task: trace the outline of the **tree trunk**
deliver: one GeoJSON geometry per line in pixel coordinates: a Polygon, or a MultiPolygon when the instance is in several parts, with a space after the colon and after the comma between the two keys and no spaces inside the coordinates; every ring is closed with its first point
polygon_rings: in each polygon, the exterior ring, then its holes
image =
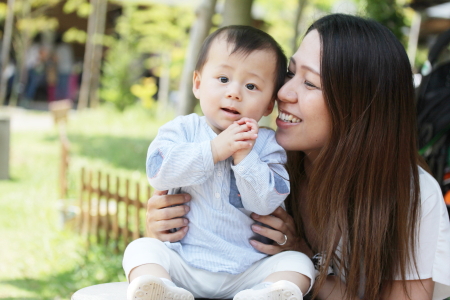
{"type": "Polygon", "coordinates": [[[302,17],[303,11],[307,4],[308,0],[298,0],[298,5],[295,18],[294,25],[295,26],[294,30],[294,36],[292,40],[292,53],[294,53],[297,51],[298,45],[297,43],[300,32],[300,21],[302,17]]]}
{"type": "Polygon", "coordinates": [[[94,41],[94,56],[92,64],[92,69],[90,89],[90,99],[91,107],[95,108],[99,106],[99,100],[98,91],[100,79],[100,75],[101,65],[103,53],[103,38],[105,30],[105,25],[107,10],[108,0],[98,0],[96,10],[96,17],[97,21],[96,26],[94,41]]]}
{"type": "Polygon", "coordinates": [[[180,83],[178,101],[178,105],[177,115],[186,115],[191,113],[194,111],[196,100],[192,92],[192,83],[193,71],[194,71],[198,53],[204,39],[208,36],[212,23],[212,17],[215,11],[216,0],[203,0],[196,11],[197,18],[191,29],[189,44],[187,51],[180,83]]]}
{"type": "Polygon", "coordinates": [[[1,63],[0,86],[0,106],[4,105],[7,87],[7,82],[8,78],[5,78],[4,74],[7,67],[9,63],[9,57],[11,41],[13,25],[14,17],[14,0],[8,0],[7,6],[8,5],[6,18],[5,23],[5,27],[4,34],[2,42],[1,57],[1,63]]]}
{"type": "Polygon", "coordinates": [[[251,7],[252,9],[253,0],[226,0],[224,7],[222,27],[230,25],[252,25],[251,7]]]}
{"type": "Polygon", "coordinates": [[[95,46],[94,42],[98,19],[96,17],[98,10],[98,4],[100,0],[92,0],[91,5],[92,9],[88,19],[87,39],[85,47],[85,53],[84,57],[82,79],[78,104],[78,109],[81,110],[88,106],[91,87],[91,81],[93,68],[93,64],[95,51],[95,46]]]}

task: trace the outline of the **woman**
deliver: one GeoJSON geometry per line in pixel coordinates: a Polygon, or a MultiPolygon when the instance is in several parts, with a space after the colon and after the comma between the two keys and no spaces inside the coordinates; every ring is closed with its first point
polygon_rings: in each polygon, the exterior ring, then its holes
{"type": "MultiPolygon", "coordinates": [[[[312,257],[319,253],[323,258],[317,261],[321,273],[316,281],[313,295],[320,299],[441,299],[450,296],[450,228],[440,189],[435,180],[421,168],[416,146],[415,114],[411,67],[403,47],[389,31],[378,23],[351,16],[335,14],[321,18],[310,27],[300,47],[290,60],[286,82],[279,92],[279,112],[276,136],[278,143],[288,151],[288,164],[291,181],[291,194],[286,202],[289,214],[279,208],[270,216],[253,215],[254,219],[274,229],[253,225],[253,231],[275,240],[279,244],[267,245],[254,241],[249,242],[259,251],[270,254],[286,250],[298,250],[312,257]],[[337,276],[327,274],[331,265],[337,276]]],[[[164,196],[161,192],[148,201],[147,224],[148,235],[164,241],[177,241],[187,233],[188,220],[182,217],[189,209],[188,205],[170,206],[189,202],[189,195],[164,196]],[[178,227],[183,228],[173,234],[167,230],[178,227]]]]}

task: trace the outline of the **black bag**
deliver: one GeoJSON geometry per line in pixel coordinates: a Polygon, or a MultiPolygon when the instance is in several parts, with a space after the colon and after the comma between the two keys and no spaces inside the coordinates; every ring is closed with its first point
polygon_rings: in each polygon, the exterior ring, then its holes
{"type": "Polygon", "coordinates": [[[425,158],[433,174],[440,185],[444,195],[450,196],[450,89],[450,29],[440,35],[430,50],[427,61],[422,69],[423,78],[419,88],[417,102],[419,141],[420,154],[425,158]]]}

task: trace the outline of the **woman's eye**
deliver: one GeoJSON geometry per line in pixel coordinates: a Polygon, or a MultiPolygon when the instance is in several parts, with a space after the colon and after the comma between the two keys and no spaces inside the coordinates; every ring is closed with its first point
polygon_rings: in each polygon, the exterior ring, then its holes
{"type": "Polygon", "coordinates": [[[246,88],[250,90],[252,90],[256,89],[256,86],[253,84],[246,84],[246,88]]]}
{"type": "Polygon", "coordinates": [[[220,82],[223,83],[227,83],[228,82],[228,78],[223,76],[219,77],[220,82]]]}
{"type": "Polygon", "coordinates": [[[307,81],[305,81],[304,84],[308,87],[313,88],[317,88],[315,85],[307,81]]]}

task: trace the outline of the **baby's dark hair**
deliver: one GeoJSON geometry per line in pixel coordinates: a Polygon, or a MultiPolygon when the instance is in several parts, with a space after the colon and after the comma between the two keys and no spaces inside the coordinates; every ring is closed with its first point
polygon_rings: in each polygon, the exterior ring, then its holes
{"type": "Polygon", "coordinates": [[[274,39],[274,38],[265,32],[254,27],[241,25],[232,25],[230,26],[222,27],[208,36],[203,43],[199,53],[195,69],[200,73],[208,58],[208,53],[212,43],[216,39],[221,36],[225,36],[226,40],[228,44],[234,44],[234,48],[231,53],[240,53],[244,55],[248,55],[254,51],[259,50],[266,50],[271,51],[275,54],[276,62],[275,76],[276,74],[275,87],[273,96],[275,99],[278,91],[284,83],[287,70],[287,59],[279,44],[274,39]]]}

